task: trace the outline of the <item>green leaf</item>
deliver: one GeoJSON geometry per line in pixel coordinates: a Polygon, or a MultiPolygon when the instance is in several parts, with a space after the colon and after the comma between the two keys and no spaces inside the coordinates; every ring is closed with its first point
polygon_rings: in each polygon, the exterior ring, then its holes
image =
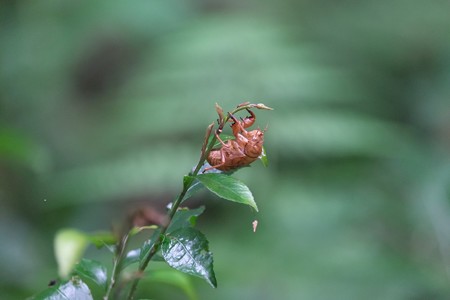
{"type": "Polygon", "coordinates": [[[139,262],[140,258],[141,249],[139,248],[137,249],[135,249],[128,251],[126,255],[121,264],[121,268],[123,269],[130,265],[134,263],[139,262]]]}
{"type": "Polygon", "coordinates": [[[98,248],[102,248],[103,246],[110,245],[115,245],[117,242],[117,238],[110,232],[95,232],[97,233],[87,234],[88,240],[98,248]]]}
{"type": "Polygon", "coordinates": [[[218,196],[224,199],[244,204],[249,205],[258,211],[258,209],[251,192],[245,184],[239,180],[230,176],[222,174],[212,174],[205,174],[197,175],[196,177],[205,187],[218,196]]]}
{"type": "Polygon", "coordinates": [[[74,271],[80,276],[84,278],[88,278],[106,291],[107,287],[107,271],[105,266],[97,261],[86,259],[82,259],[75,267],[74,271]]]}
{"type": "Polygon", "coordinates": [[[195,209],[181,208],[177,211],[167,231],[169,233],[184,227],[194,227],[196,222],[197,217],[203,213],[206,207],[202,206],[200,207],[195,209]]]}
{"type": "Polygon", "coordinates": [[[147,259],[145,258],[149,255],[152,248],[156,241],[160,238],[160,234],[161,230],[160,229],[156,229],[158,230],[155,230],[151,238],[151,239],[148,240],[144,242],[144,243],[140,249],[139,262],[141,263],[147,259]]]}
{"type": "Polygon", "coordinates": [[[184,175],[183,181],[184,187],[189,186],[190,184],[190,186],[187,191],[183,198],[182,202],[193,196],[193,195],[204,187],[195,177],[186,175],[185,177],[184,175]]]}
{"type": "Polygon", "coordinates": [[[75,299],[80,300],[93,300],[92,295],[87,285],[78,277],[74,275],[70,280],[62,282],[45,290],[31,298],[31,300],[71,300],[75,299]]]}
{"type": "Polygon", "coordinates": [[[195,177],[189,176],[187,175],[183,177],[183,186],[185,189],[188,185],[189,187],[195,179],[195,177]]]}
{"type": "Polygon", "coordinates": [[[183,198],[182,202],[183,202],[191,197],[196,193],[205,187],[196,179],[195,180],[189,188],[186,193],[184,197],[183,198]]]}
{"type": "Polygon", "coordinates": [[[146,280],[156,283],[162,283],[169,284],[178,288],[181,289],[190,300],[194,300],[199,299],[192,284],[187,275],[173,269],[162,269],[160,270],[153,270],[149,272],[146,272],[146,280]]]}
{"type": "Polygon", "coordinates": [[[76,263],[80,260],[89,242],[87,235],[77,230],[71,229],[63,229],[58,231],[55,237],[54,244],[54,248],[56,259],[58,266],[58,270],[60,277],[67,278],[71,272],[76,263]]]}
{"type": "Polygon", "coordinates": [[[268,167],[269,163],[266,153],[264,146],[262,149],[262,152],[259,158],[261,161],[264,167],[268,167]]]}
{"type": "Polygon", "coordinates": [[[213,269],[213,260],[212,255],[208,248],[208,242],[205,236],[199,231],[193,228],[187,227],[173,232],[165,236],[161,248],[164,259],[170,266],[182,272],[202,278],[208,282],[213,287],[218,287],[213,269]]]}

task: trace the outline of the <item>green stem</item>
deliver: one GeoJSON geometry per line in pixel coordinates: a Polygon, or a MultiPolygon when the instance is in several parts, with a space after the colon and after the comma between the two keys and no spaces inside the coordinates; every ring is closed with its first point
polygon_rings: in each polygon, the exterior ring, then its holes
{"type": "MultiPolygon", "coordinates": [[[[159,230],[154,233],[159,235],[158,239],[152,246],[152,247],[143,261],[139,266],[138,273],[143,273],[147,267],[152,258],[158,251],[163,239],[163,237],[168,228],[184,197],[189,189],[192,185],[193,181],[188,184],[184,185],[182,192],[178,196],[171,208],[168,215],[169,218],[169,222],[167,222],[167,225],[162,226],[160,232],[159,230]]],[[[206,150],[200,159],[195,169],[191,174],[191,176],[196,176],[201,168],[216,141],[215,135],[211,140],[206,150]]],[[[127,300],[132,300],[136,291],[138,284],[140,280],[140,277],[138,277],[133,280],[127,300]]]]}
{"type": "Polygon", "coordinates": [[[129,236],[127,232],[122,238],[117,248],[114,261],[113,264],[113,268],[110,283],[108,287],[107,291],[104,297],[104,300],[108,300],[110,296],[111,292],[115,286],[119,275],[121,270],[121,266],[123,258],[127,245],[129,236]]]}
{"type": "MultiPolygon", "coordinates": [[[[154,232],[154,236],[152,236],[152,240],[157,233],[160,237],[155,241],[147,255],[139,266],[138,269],[138,274],[142,274],[144,272],[152,258],[157,252],[159,249],[163,240],[164,235],[168,228],[184,197],[191,186],[192,186],[193,180],[189,184],[185,184],[182,191],[178,196],[171,208],[168,215],[169,221],[166,225],[162,226],[160,231],[158,230],[154,232]]],[[[205,151],[203,152],[197,165],[193,172],[189,173],[193,178],[198,174],[200,170],[207,158],[217,139],[215,134],[213,136],[205,151]]],[[[128,296],[127,300],[132,300],[136,291],[138,285],[140,281],[140,277],[138,277],[133,280],[128,296]]],[[[219,126],[215,133],[219,134],[222,132],[223,128],[230,118],[228,114],[220,121],[219,126]]],[[[235,109],[229,113],[234,114],[239,111],[244,110],[255,106],[251,104],[247,105],[240,106],[235,109]]],[[[208,139],[211,131],[206,135],[206,140],[208,139]]]]}

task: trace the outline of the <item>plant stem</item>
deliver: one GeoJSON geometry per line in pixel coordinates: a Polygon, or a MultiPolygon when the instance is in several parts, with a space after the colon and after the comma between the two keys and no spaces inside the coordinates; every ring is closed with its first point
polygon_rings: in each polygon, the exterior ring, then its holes
{"type": "MultiPolygon", "coordinates": [[[[165,225],[161,226],[161,230],[157,230],[153,233],[152,240],[157,233],[159,236],[157,240],[153,244],[148,254],[139,266],[138,269],[138,275],[144,272],[152,258],[157,252],[163,240],[165,232],[166,232],[178,208],[187,192],[195,180],[193,180],[187,184],[184,184],[183,189],[173,204],[168,214],[169,220],[165,225]]],[[[213,135],[211,140],[206,148],[206,150],[202,148],[202,154],[196,168],[188,175],[195,177],[199,172],[207,158],[217,139],[215,134],[213,135]]],[[[243,105],[236,108],[222,119],[219,122],[219,126],[216,132],[218,136],[222,132],[223,128],[230,118],[230,114],[233,114],[237,112],[249,108],[256,106],[249,104],[247,105],[243,105]]],[[[127,299],[132,300],[133,298],[140,280],[140,277],[136,277],[133,281],[127,299]]],[[[207,141],[212,131],[212,125],[210,125],[207,130],[207,134],[204,141],[207,141]]]]}
{"type": "Polygon", "coordinates": [[[120,273],[122,260],[127,246],[129,235],[128,233],[124,235],[123,236],[117,248],[115,255],[110,283],[108,287],[107,291],[104,297],[104,300],[108,300],[110,296],[111,292],[115,286],[118,277],[120,273]]]}
{"type": "MultiPolygon", "coordinates": [[[[163,237],[168,228],[184,197],[189,189],[192,185],[193,181],[192,180],[189,184],[185,184],[181,192],[173,204],[168,214],[169,220],[166,225],[162,226],[160,231],[155,231],[154,234],[158,234],[159,236],[158,240],[153,244],[151,249],[149,253],[142,263],[140,264],[138,269],[138,273],[142,273],[147,267],[152,258],[158,250],[163,240],[163,237]]],[[[191,174],[191,176],[196,176],[201,168],[216,141],[216,137],[213,136],[206,150],[201,157],[195,169],[191,174]]],[[[136,291],[137,286],[141,278],[138,277],[133,280],[127,300],[132,300],[136,291]]]]}

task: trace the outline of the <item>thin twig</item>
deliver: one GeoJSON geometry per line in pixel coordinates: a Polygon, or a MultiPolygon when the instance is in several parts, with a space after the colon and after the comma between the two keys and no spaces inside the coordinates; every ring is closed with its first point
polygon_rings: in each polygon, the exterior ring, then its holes
{"type": "Polygon", "coordinates": [[[110,283],[108,287],[107,291],[104,297],[104,300],[108,300],[111,293],[116,284],[119,275],[121,270],[121,263],[122,265],[123,256],[127,247],[127,246],[129,235],[128,233],[127,233],[123,235],[123,236],[117,247],[113,264],[113,268],[110,283]]]}

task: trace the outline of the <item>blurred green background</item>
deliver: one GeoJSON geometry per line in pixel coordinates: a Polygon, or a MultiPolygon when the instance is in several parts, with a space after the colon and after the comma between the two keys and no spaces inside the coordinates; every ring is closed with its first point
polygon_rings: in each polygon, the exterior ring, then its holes
{"type": "MultiPolygon", "coordinates": [[[[222,201],[206,192],[186,203],[194,207],[205,204],[207,212],[198,219],[198,227],[207,235],[214,257],[219,289],[213,289],[200,279],[189,277],[201,299],[450,299],[450,1],[395,0],[335,1],[318,0],[250,1],[191,0],[117,1],[41,1],[3,1],[0,5],[0,299],[23,299],[45,289],[48,282],[58,275],[53,253],[53,237],[59,228],[72,227],[86,231],[107,230],[124,219],[129,210],[146,203],[160,210],[180,192],[182,179],[197,162],[206,126],[216,119],[215,101],[228,111],[243,101],[261,102],[276,109],[272,112],[257,111],[257,125],[268,128],[265,145],[271,165],[266,169],[258,162],[234,175],[249,185],[261,211],[256,214],[243,205],[222,201]],[[258,232],[252,233],[251,221],[259,219],[258,232]]],[[[152,299],[187,299],[183,293],[168,284],[141,284],[152,299]]],[[[85,256],[109,262],[109,252],[91,247],[85,256]]]]}

